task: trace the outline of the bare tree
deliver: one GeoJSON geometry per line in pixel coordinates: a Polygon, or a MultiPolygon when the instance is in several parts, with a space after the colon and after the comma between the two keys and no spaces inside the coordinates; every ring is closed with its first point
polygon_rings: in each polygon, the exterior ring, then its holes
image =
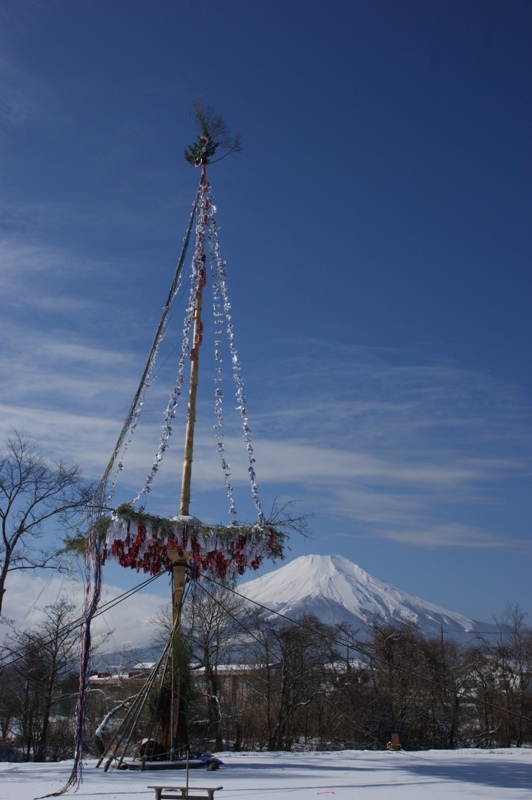
{"type": "MultiPolygon", "coordinates": [[[[10,660],[2,678],[9,680],[17,702],[14,711],[17,720],[15,742],[22,748],[25,760],[43,761],[57,751],[60,757],[68,756],[72,749],[72,730],[68,724],[62,724],[64,719],[72,716],[76,693],[77,673],[75,667],[75,653],[78,640],[78,626],[75,613],[75,606],[62,597],[54,604],[44,608],[46,617],[38,628],[16,633],[4,643],[4,653],[10,660]],[[52,739],[56,740],[52,748],[52,739]]],[[[7,706],[10,696],[3,697],[0,692],[0,705],[7,706]]]]}
{"type": "Polygon", "coordinates": [[[253,641],[250,645],[250,653],[254,659],[254,668],[250,675],[251,712],[256,720],[261,718],[263,723],[260,735],[268,750],[290,749],[294,741],[302,737],[306,739],[311,729],[320,730],[320,700],[327,694],[331,676],[330,666],[338,657],[333,641],[334,629],[322,623],[312,615],[301,618],[297,623],[279,625],[257,613],[254,619],[253,641]]]}
{"type": "MultiPolygon", "coordinates": [[[[8,748],[12,741],[19,726],[19,722],[18,718],[19,704],[17,677],[13,666],[3,667],[0,661],[0,743],[8,748]]],[[[9,659],[9,653],[4,647],[0,652],[3,662],[7,656],[9,659]]]]}
{"type": "Polygon", "coordinates": [[[52,464],[46,461],[35,443],[16,433],[5,442],[4,452],[0,452],[0,616],[9,572],[17,570],[30,570],[57,566],[58,548],[41,547],[36,543],[43,535],[46,524],[51,520],[58,520],[67,525],[72,519],[74,514],[87,503],[91,495],[91,490],[83,481],[79,467],[68,465],[62,461],[52,464]]]}
{"type": "Polygon", "coordinates": [[[493,706],[487,705],[485,715],[486,719],[485,726],[490,736],[490,744],[507,747],[520,746],[532,736],[532,629],[526,625],[526,616],[518,606],[509,606],[506,610],[503,619],[499,621],[500,631],[499,641],[493,645],[484,640],[476,650],[474,664],[478,685],[478,695],[493,706]]]}
{"type": "Polygon", "coordinates": [[[237,651],[236,642],[242,635],[242,628],[238,622],[244,615],[243,601],[238,595],[223,587],[213,583],[208,585],[195,585],[192,601],[185,609],[184,619],[186,636],[193,659],[203,669],[203,680],[207,702],[208,728],[213,733],[216,750],[223,750],[223,722],[227,720],[228,710],[220,700],[223,684],[219,672],[219,666],[232,663],[237,651]]]}

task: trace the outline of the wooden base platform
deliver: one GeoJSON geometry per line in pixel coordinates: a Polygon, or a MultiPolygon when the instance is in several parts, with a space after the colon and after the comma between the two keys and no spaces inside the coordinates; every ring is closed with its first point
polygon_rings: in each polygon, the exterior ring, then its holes
{"type": "MultiPolygon", "coordinates": [[[[148,771],[163,770],[185,770],[187,767],[187,761],[184,759],[179,759],[175,761],[147,761],[143,762],[139,760],[124,760],[118,769],[126,770],[148,771]]],[[[189,769],[205,768],[208,762],[198,759],[190,759],[188,762],[189,769]]]]}

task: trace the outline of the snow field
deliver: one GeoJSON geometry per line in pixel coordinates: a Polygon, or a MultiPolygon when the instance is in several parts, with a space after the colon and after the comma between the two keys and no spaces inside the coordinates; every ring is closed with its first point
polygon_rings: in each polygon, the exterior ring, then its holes
{"type": "MultiPolygon", "coordinates": [[[[532,749],[518,749],[394,752],[349,751],[309,753],[217,753],[224,763],[220,770],[213,772],[201,769],[190,770],[189,786],[224,786],[223,790],[215,794],[216,800],[475,800],[532,800],[532,749]]],[[[91,800],[153,800],[154,794],[149,785],[158,784],[185,785],[185,771],[144,772],[110,771],[106,773],[96,767],[96,761],[90,760],[85,764],[83,781],[75,797],[91,800]]],[[[0,763],[0,800],[30,800],[61,789],[70,774],[71,762],[36,764],[5,763],[0,763]]]]}

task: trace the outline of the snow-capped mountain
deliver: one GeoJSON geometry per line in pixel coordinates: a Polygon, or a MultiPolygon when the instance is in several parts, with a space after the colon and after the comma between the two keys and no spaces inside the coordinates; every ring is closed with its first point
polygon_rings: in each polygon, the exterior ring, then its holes
{"type": "Polygon", "coordinates": [[[416,625],[425,636],[437,635],[443,630],[451,635],[466,632],[496,630],[494,625],[473,620],[463,615],[442,608],[399,589],[376,578],[343,556],[308,555],[300,557],[273,572],[239,586],[239,592],[252,600],[293,619],[306,614],[312,614],[325,624],[349,623],[362,637],[374,620],[384,623],[408,623],[416,625]]]}

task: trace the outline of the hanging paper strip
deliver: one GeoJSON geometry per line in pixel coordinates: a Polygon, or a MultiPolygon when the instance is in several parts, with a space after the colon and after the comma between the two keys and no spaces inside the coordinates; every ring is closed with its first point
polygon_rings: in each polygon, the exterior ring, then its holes
{"type": "Polygon", "coordinates": [[[204,525],[194,517],[179,517],[169,520],[135,511],[129,504],[118,508],[111,517],[105,520],[106,531],[100,554],[102,563],[108,558],[117,560],[120,565],[154,575],[171,568],[177,558],[185,559],[197,578],[204,572],[220,579],[231,579],[244,573],[247,568],[258,569],[264,558],[282,558],[285,534],[266,524],[219,526],[204,525]]]}
{"type": "MultiPolygon", "coordinates": [[[[222,330],[219,325],[225,323],[225,329],[230,351],[236,398],[236,408],[241,418],[242,435],[248,455],[248,472],[252,496],[258,515],[259,524],[264,524],[265,520],[259,496],[256,478],[254,453],[244,391],[244,384],[241,372],[241,365],[237,349],[228,291],[226,263],[221,256],[216,219],[216,210],[209,187],[207,214],[210,258],[213,281],[215,323],[219,334],[222,330]]],[[[236,516],[232,494],[232,488],[228,481],[228,466],[225,460],[223,444],[221,437],[221,404],[223,395],[216,389],[216,399],[218,406],[214,408],[217,416],[216,434],[230,502],[230,513],[236,516]]],[[[218,369],[216,374],[215,381],[221,376],[220,360],[217,360],[218,369]]]]}
{"type": "Polygon", "coordinates": [[[206,218],[206,210],[208,203],[207,184],[202,183],[198,207],[198,212],[196,224],[196,237],[194,253],[192,261],[192,272],[189,297],[183,325],[183,335],[177,375],[164,415],[164,420],[160,442],[151,467],[143,486],[132,502],[137,502],[143,494],[150,492],[152,483],[158,471],[169,444],[169,440],[172,433],[172,424],[179,404],[184,378],[184,372],[187,356],[194,359],[198,344],[194,342],[191,348],[190,343],[190,330],[193,322],[195,301],[200,284],[205,279],[205,264],[204,245],[206,218]]]}
{"type": "Polygon", "coordinates": [[[201,194],[204,177],[202,173],[194,201],[181,252],[169,292],[142,377],[125,420],[109,462],[100,482],[98,492],[108,492],[105,499],[109,502],[114,491],[118,476],[123,468],[123,461],[139,419],[145,399],[146,392],[149,387],[160,345],[167,331],[168,316],[173,302],[179,291],[182,280],[182,268],[187,252],[189,241],[201,194]],[[110,489],[107,489],[109,476],[113,473],[110,489]]]}
{"type": "MultiPolygon", "coordinates": [[[[217,447],[229,502],[229,513],[233,524],[237,524],[237,513],[233,487],[230,480],[231,474],[231,469],[226,457],[223,427],[223,402],[224,394],[222,386],[223,382],[222,357],[221,353],[226,324],[219,266],[217,242],[210,235],[209,240],[209,251],[212,276],[214,332],[215,392],[215,422],[214,429],[217,447]]],[[[216,209],[211,198],[209,217],[213,220],[216,209]]]]}

